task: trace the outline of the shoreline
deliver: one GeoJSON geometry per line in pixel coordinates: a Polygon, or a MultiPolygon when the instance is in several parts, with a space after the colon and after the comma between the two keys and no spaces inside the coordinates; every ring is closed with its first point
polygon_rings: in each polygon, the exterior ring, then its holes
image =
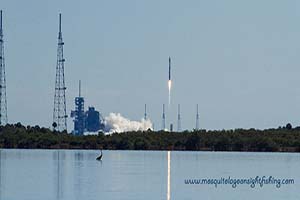
{"type": "Polygon", "coordinates": [[[46,128],[23,126],[20,123],[13,125],[0,126],[0,148],[14,149],[80,149],[85,150],[89,149],[94,150],[104,149],[109,150],[144,150],[163,151],[167,150],[174,151],[204,151],[218,152],[222,151],[229,152],[300,152],[300,128],[291,129],[283,128],[260,130],[254,129],[218,130],[217,131],[205,130],[198,130],[178,132],[152,131],[140,131],[134,132],[114,133],[110,135],[106,135],[100,132],[96,135],[77,136],[63,132],[57,132],[46,128]]]}

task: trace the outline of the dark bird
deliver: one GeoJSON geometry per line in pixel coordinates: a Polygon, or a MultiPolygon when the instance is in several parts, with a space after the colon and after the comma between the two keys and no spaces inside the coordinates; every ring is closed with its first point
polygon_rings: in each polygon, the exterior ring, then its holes
{"type": "Polygon", "coordinates": [[[102,159],[103,153],[102,155],[102,150],[101,148],[101,153],[96,159],[96,160],[101,161],[102,159]]]}

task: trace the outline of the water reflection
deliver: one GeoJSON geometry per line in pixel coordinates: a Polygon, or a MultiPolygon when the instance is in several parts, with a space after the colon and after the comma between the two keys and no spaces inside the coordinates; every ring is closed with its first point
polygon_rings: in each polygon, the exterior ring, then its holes
{"type": "Polygon", "coordinates": [[[74,180],[75,195],[76,199],[81,199],[81,192],[82,172],[81,172],[83,165],[83,153],[81,152],[77,152],[74,154],[75,160],[74,169],[75,175],[74,173],[75,181],[74,180]]]}
{"type": "Polygon", "coordinates": [[[60,150],[55,151],[57,152],[53,152],[53,156],[55,173],[54,172],[55,176],[54,187],[55,189],[56,199],[59,200],[63,199],[63,190],[64,176],[65,178],[63,169],[65,154],[60,150]]]}
{"type": "Polygon", "coordinates": [[[2,161],[3,163],[2,158],[2,151],[0,148],[0,199],[2,199],[2,161]]]}
{"type": "Polygon", "coordinates": [[[5,184],[6,175],[5,170],[6,154],[5,150],[1,149],[0,150],[0,199],[3,199],[5,192],[4,194],[5,190],[5,186],[4,182],[5,184]]]}
{"type": "MultiPolygon", "coordinates": [[[[259,193],[255,193],[247,187],[240,187],[234,190],[229,187],[223,187],[197,186],[185,185],[183,180],[187,178],[213,178],[223,176],[230,176],[240,178],[250,177],[258,175],[270,175],[280,178],[292,178],[299,181],[300,158],[298,154],[244,153],[204,152],[172,152],[168,160],[167,152],[140,151],[103,151],[104,158],[101,163],[96,160],[99,151],[69,150],[16,150],[0,149],[0,200],[41,200],[79,200],[83,199],[94,200],[104,199],[115,200],[140,200],[165,199],[169,189],[169,199],[198,199],[199,195],[205,199],[239,199],[240,196],[245,196],[244,200],[259,199],[259,193]],[[168,163],[169,159],[169,185],[168,189],[168,163]]],[[[283,187],[279,190],[273,187],[265,187],[260,190],[267,199],[300,199],[300,194],[298,194],[299,182],[294,185],[283,187]]]]}

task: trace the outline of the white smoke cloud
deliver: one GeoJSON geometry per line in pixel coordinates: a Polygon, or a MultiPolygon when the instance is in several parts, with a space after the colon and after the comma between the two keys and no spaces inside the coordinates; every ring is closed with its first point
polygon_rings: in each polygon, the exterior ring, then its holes
{"type": "MultiPolygon", "coordinates": [[[[118,133],[120,133],[130,131],[146,131],[149,129],[153,130],[153,126],[152,122],[148,119],[147,120],[143,119],[140,120],[142,121],[131,121],[131,120],[124,117],[119,113],[111,113],[106,117],[104,118],[104,122],[105,126],[104,130],[99,130],[99,131],[103,131],[105,134],[109,134],[117,132],[118,133]]],[[[98,133],[98,131],[96,132],[85,132],[84,135],[97,135],[98,133]]]]}
{"type": "Polygon", "coordinates": [[[151,121],[149,119],[145,120],[146,119],[141,119],[141,121],[132,121],[124,117],[119,113],[111,113],[106,117],[105,118],[105,132],[108,133],[118,132],[118,133],[130,131],[145,131],[149,129],[153,130],[153,126],[151,121]]]}

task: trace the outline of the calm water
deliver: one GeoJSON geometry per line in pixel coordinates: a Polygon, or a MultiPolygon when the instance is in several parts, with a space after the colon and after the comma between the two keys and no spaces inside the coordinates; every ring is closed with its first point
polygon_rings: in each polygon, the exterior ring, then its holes
{"type": "MultiPolygon", "coordinates": [[[[0,154],[0,200],[7,200],[81,200],[97,200],[101,199],[110,200],[158,200],[167,198],[167,151],[104,151],[103,161],[101,162],[95,160],[100,151],[86,150],[11,150],[1,149],[0,154]]],[[[299,189],[300,183],[300,154],[278,153],[236,153],[214,152],[171,152],[171,199],[185,200],[190,199],[226,199],[230,200],[277,199],[300,199],[299,189]],[[212,185],[186,185],[183,180],[190,178],[219,178],[228,176],[239,178],[246,178],[260,176],[272,176],[278,178],[294,178],[295,184],[291,185],[284,185],[277,189],[275,185],[256,186],[252,188],[248,185],[239,185],[235,189],[228,185],[220,185],[216,188],[212,185]]]]}

